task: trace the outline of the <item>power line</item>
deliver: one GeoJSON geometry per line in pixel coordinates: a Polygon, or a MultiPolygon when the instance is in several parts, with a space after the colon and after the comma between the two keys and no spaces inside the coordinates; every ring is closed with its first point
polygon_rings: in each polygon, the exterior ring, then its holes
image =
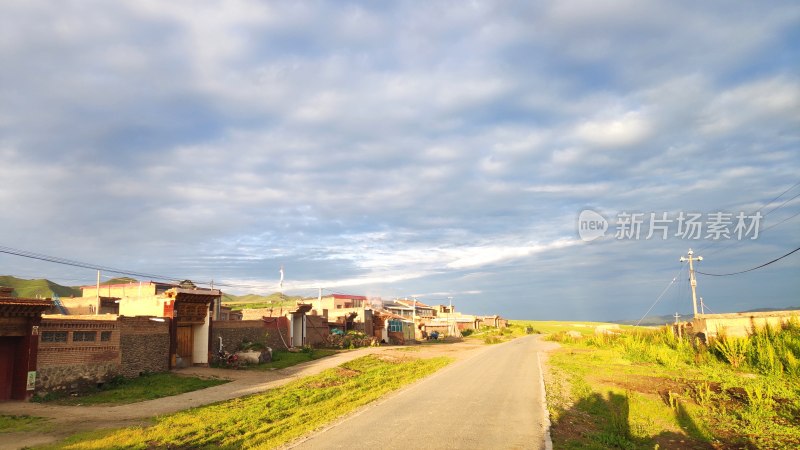
{"type": "Polygon", "coordinates": [[[674,278],[672,279],[665,289],[664,289],[651,306],[637,322],[635,326],[639,326],[639,325],[655,306],[669,289],[670,287],[674,285],[680,274],[683,269],[683,264],[674,278]]]}
{"type": "Polygon", "coordinates": [[[800,251],[800,247],[799,247],[779,257],[768,262],[755,267],[749,269],[736,272],[729,273],[723,274],[715,274],[696,271],[696,273],[709,276],[716,276],[716,277],[736,275],[753,271],[762,268],[780,260],[798,251],[800,251]]]}
{"type": "MultiPolygon", "coordinates": [[[[174,282],[179,282],[187,278],[178,278],[111,267],[42,254],[29,251],[0,246],[0,253],[2,253],[53,263],[117,274],[149,279],[154,280],[164,280],[174,282]]],[[[232,283],[216,282],[206,281],[208,282],[199,281],[195,284],[212,285],[222,287],[253,289],[261,289],[265,286],[232,283]]]]}
{"type": "MultiPolygon", "coordinates": [[[[759,207],[753,214],[755,215],[789,192],[800,184],[800,181],[798,181],[768,202],[759,207]]],[[[783,207],[790,201],[800,196],[800,192],[765,213],[761,217],[762,219],[773,212],[783,207]]],[[[712,242],[701,245],[697,248],[697,251],[702,251],[721,241],[712,241],[712,242]]],[[[796,214],[760,231],[762,232],[766,231],[779,225],[796,216],[796,214]]],[[[727,241],[730,243],[737,243],[743,241],[727,241]]],[[[714,251],[715,253],[723,249],[719,248],[714,251]]]]}
{"type": "Polygon", "coordinates": [[[139,272],[109,267],[57,257],[21,250],[3,246],[0,246],[0,253],[8,254],[42,261],[101,271],[144,278],[165,280],[178,282],[182,280],[178,278],[139,272]]]}

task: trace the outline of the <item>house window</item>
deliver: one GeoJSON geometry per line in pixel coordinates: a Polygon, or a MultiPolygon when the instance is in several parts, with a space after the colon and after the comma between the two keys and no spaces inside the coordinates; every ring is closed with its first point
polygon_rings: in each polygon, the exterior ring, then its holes
{"type": "Polygon", "coordinates": [[[41,342],[67,342],[67,331],[44,331],[41,336],[41,342]]]}
{"type": "Polygon", "coordinates": [[[393,332],[402,332],[402,322],[398,320],[390,320],[389,323],[389,327],[388,331],[393,332]]]}
{"type": "Polygon", "coordinates": [[[96,341],[96,332],[92,331],[73,331],[73,342],[92,342],[96,341]]]}
{"type": "Polygon", "coordinates": [[[111,337],[111,331],[102,331],[101,334],[101,341],[110,341],[111,337]]]}

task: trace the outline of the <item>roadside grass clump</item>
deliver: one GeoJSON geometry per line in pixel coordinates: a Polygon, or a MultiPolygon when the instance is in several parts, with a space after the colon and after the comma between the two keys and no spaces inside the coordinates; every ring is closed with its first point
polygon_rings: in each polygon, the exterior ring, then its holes
{"type": "Polygon", "coordinates": [[[146,427],[132,427],[115,430],[80,433],[48,448],[76,449],[216,448],[272,448],[277,447],[383,396],[387,393],[428,375],[450,363],[450,358],[415,359],[369,355],[266,392],[189,410],[156,418],[156,424],[146,427]]]}
{"type": "Polygon", "coordinates": [[[78,394],[73,396],[66,393],[51,393],[41,396],[34,396],[32,401],[43,403],[51,403],[61,405],[86,406],[91,405],[117,405],[126,404],[176,395],[226,383],[230,380],[214,378],[203,378],[182,376],[167,372],[165,373],[149,373],[130,379],[122,377],[116,377],[95,390],[78,394]]]}
{"type": "Polygon", "coordinates": [[[283,350],[277,350],[273,351],[272,358],[270,362],[247,366],[247,370],[261,370],[259,371],[281,369],[299,364],[337,354],[341,350],[329,349],[319,349],[305,348],[300,352],[291,352],[283,350]]]}
{"type": "Polygon", "coordinates": [[[51,425],[47,423],[49,419],[40,417],[25,415],[0,415],[0,433],[2,433],[36,431],[43,431],[43,429],[50,429],[51,425]]]}

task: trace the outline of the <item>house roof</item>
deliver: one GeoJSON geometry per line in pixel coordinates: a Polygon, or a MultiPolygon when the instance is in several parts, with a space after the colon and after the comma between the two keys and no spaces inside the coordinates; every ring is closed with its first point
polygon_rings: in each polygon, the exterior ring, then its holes
{"type": "Polygon", "coordinates": [[[34,299],[26,298],[4,297],[0,297],[0,316],[34,316],[39,314],[53,306],[53,301],[49,299],[34,299]]]}
{"type": "Polygon", "coordinates": [[[424,308],[435,309],[435,308],[429,305],[423,303],[418,300],[416,302],[413,300],[396,300],[396,302],[409,306],[414,306],[414,305],[418,308],[424,308]]]}
{"type": "Polygon", "coordinates": [[[339,294],[332,294],[331,296],[336,299],[343,299],[362,300],[367,300],[366,296],[355,295],[339,294]]]}
{"type": "Polygon", "coordinates": [[[383,303],[383,307],[386,308],[398,309],[411,311],[413,308],[402,303],[392,300],[390,301],[384,301],[383,303]]]}
{"type": "MultiPolygon", "coordinates": [[[[156,285],[174,287],[179,285],[176,284],[159,282],[149,281],[144,281],[140,282],[117,283],[113,284],[101,284],[100,287],[101,289],[105,288],[124,287],[130,286],[149,285],[156,285]]],[[[82,289],[92,289],[97,288],[97,284],[93,285],[87,285],[79,287],[82,289]]]]}
{"type": "Polygon", "coordinates": [[[411,321],[406,317],[383,310],[376,310],[376,313],[391,319],[401,320],[401,321],[410,323],[411,321]]]}

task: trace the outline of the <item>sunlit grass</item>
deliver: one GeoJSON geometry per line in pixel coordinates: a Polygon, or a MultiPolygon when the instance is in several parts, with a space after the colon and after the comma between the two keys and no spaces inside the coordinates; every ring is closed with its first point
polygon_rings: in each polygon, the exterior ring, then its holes
{"type": "Polygon", "coordinates": [[[93,432],[76,435],[63,442],[46,448],[83,449],[116,449],[175,448],[272,448],[303,435],[361,406],[380,398],[387,393],[432,373],[448,364],[452,359],[441,357],[426,359],[394,358],[369,355],[267,392],[185,411],[158,418],[156,424],[148,427],[134,427],[111,431],[93,432]]]}
{"type": "Polygon", "coordinates": [[[299,352],[293,352],[277,350],[273,352],[272,361],[248,367],[254,370],[263,370],[280,369],[292,366],[298,364],[334,355],[342,350],[324,349],[308,349],[310,350],[299,352]]]}
{"type": "Polygon", "coordinates": [[[547,386],[547,397],[553,423],[553,439],[557,447],[576,448],[611,446],[622,448],[652,448],[656,445],[688,447],[710,445],[727,448],[800,448],[800,383],[792,366],[787,351],[800,351],[792,346],[794,329],[786,329],[783,336],[777,332],[754,334],[750,339],[760,339],[762,348],[769,342],[777,343],[774,357],[752,355],[732,366],[725,352],[718,354],[699,343],[677,338],[667,329],[629,330],[619,335],[596,335],[574,338],[562,332],[552,334],[564,347],[550,356],[551,377],[547,386]]]}
{"type": "Polygon", "coordinates": [[[98,390],[75,396],[67,396],[55,393],[35,398],[35,402],[52,403],[60,405],[115,405],[132,403],[176,395],[214,386],[228,382],[228,380],[191,377],[180,376],[172,373],[156,373],[154,374],[146,374],[133,379],[118,378],[104,385],[98,390]]]}
{"type": "Polygon", "coordinates": [[[51,425],[47,423],[49,419],[39,417],[24,415],[0,415],[0,433],[36,431],[40,431],[51,428],[51,425]]]}

